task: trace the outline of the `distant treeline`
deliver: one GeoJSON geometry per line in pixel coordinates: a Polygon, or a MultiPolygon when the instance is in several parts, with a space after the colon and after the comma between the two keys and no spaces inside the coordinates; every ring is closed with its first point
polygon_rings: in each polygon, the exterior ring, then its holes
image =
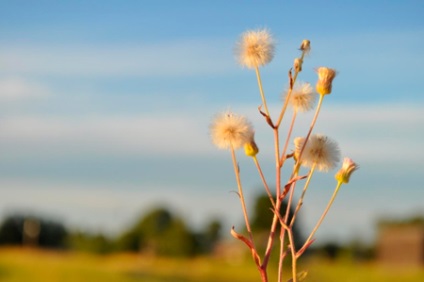
{"type": "MultiPolygon", "coordinates": [[[[133,252],[141,252],[167,256],[191,256],[211,253],[215,248],[216,244],[220,242],[222,235],[222,224],[218,219],[214,219],[209,222],[205,222],[203,229],[194,231],[180,218],[164,207],[158,207],[143,215],[129,228],[114,238],[109,237],[102,234],[94,234],[81,231],[70,231],[62,223],[31,215],[14,214],[6,217],[0,225],[0,245],[22,245],[38,247],[86,251],[98,253],[105,253],[126,251],[133,252]]],[[[268,195],[260,195],[255,200],[251,225],[255,233],[267,237],[273,216],[268,195]]],[[[295,236],[301,238],[299,229],[295,226],[295,236]]],[[[282,204],[281,211],[285,211],[286,206],[282,204]]]]}
{"type": "Polygon", "coordinates": [[[21,245],[45,248],[66,249],[88,251],[98,253],[107,253],[117,251],[149,252],[160,255],[187,256],[210,252],[215,244],[220,238],[220,232],[221,226],[219,221],[212,221],[200,232],[195,232],[189,229],[182,219],[176,217],[169,211],[163,208],[157,208],[140,218],[130,229],[126,230],[116,238],[110,238],[102,234],[93,234],[85,232],[67,230],[62,223],[37,217],[17,214],[8,216],[0,225],[0,245],[21,245]]]}

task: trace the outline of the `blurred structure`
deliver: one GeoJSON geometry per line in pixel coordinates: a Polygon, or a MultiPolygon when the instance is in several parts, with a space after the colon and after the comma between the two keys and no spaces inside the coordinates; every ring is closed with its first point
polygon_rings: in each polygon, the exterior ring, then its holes
{"type": "Polygon", "coordinates": [[[377,257],[380,263],[403,266],[413,266],[424,267],[424,218],[416,218],[408,221],[386,222],[380,223],[377,245],[377,257]]]}
{"type": "Polygon", "coordinates": [[[40,227],[40,222],[38,219],[29,217],[25,219],[24,218],[23,227],[23,245],[30,246],[37,246],[38,244],[41,226],[40,227]]]}

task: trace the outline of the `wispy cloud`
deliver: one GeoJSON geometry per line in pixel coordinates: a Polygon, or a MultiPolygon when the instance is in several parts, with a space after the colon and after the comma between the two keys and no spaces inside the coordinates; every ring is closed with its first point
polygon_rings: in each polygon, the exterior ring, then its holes
{"type": "Polygon", "coordinates": [[[16,102],[29,101],[42,98],[46,98],[51,94],[49,89],[45,86],[40,84],[40,83],[17,76],[0,77],[0,101],[5,102],[16,102]]]}
{"type": "MultiPolygon", "coordinates": [[[[177,77],[186,76],[229,73],[238,68],[235,62],[233,51],[236,38],[204,38],[173,41],[125,44],[69,44],[65,45],[55,44],[44,45],[39,43],[21,45],[2,42],[0,49],[0,72],[13,74],[94,76],[137,76],[142,77],[165,76],[173,76],[177,77]]],[[[356,72],[359,76],[372,72],[372,77],[382,78],[388,72],[381,72],[382,68],[396,68],[408,70],[411,75],[415,77],[416,73],[412,70],[420,71],[422,60],[421,39],[424,31],[418,29],[405,32],[392,31],[376,33],[372,32],[346,35],[329,35],[325,38],[312,38],[313,49],[312,54],[307,60],[308,68],[320,65],[323,61],[337,68],[343,65],[343,74],[349,69],[350,73],[356,72]],[[404,42],[400,45],[394,42],[404,42]]],[[[272,63],[270,69],[280,71],[291,66],[291,59],[298,55],[297,49],[299,42],[292,39],[277,36],[280,43],[277,47],[276,59],[285,61],[286,66],[280,64],[272,63]]],[[[399,77],[394,69],[389,77],[399,77]]]]}
{"type": "MultiPolygon", "coordinates": [[[[4,117],[1,121],[0,144],[4,154],[29,155],[50,152],[57,156],[81,154],[132,155],[160,154],[170,156],[214,156],[215,150],[210,141],[208,130],[210,115],[178,112],[154,113],[129,116],[119,115],[112,116],[108,115],[83,116],[79,117],[57,116],[53,118],[40,115],[4,117]]],[[[316,127],[315,132],[329,135],[339,142],[343,153],[348,154],[352,157],[376,162],[393,161],[420,161],[422,157],[421,142],[423,135],[419,129],[424,127],[424,119],[420,105],[406,105],[391,104],[379,106],[346,106],[342,108],[328,105],[322,113],[316,127]]],[[[258,144],[265,143],[270,131],[259,114],[251,109],[242,112],[253,118],[257,133],[258,144]]],[[[308,115],[299,121],[299,128],[293,136],[304,134],[312,116],[308,115]]],[[[260,153],[272,155],[272,151],[265,148],[260,153]]]]}
{"type": "Polygon", "coordinates": [[[0,122],[2,129],[0,133],[5,152],[11,150],[18,155],[30,155],[48,151],[56,156],[61,156],[92,153],[93,154],[122,155],[160,154],[167,155],[200,154],[204,151],[208,151],[202,132],[206,134],[206,129],[202,128],[203,124],[199,124],[198,120],[185,116],[141,116],[132,117],[118,116],[90,116],[82,118],[68,117],[61,117],[49,118],[40,116],[10,117],[3,118],[0,122]]]}
{"type": "Polygon", "coordinates": [[[204,75],[214,73],[221,73],[233,65],[231,46],[228,42],[221,40],[206,40],[202,41],[188,40],[187,41],[132,45],[99,45],[95,46],[85,45],[64,46],[60,45],[34,45],[30,46],[2,44],[0,48],[0,72],[41,75],[104,76],[177,76],[204,75]]]}

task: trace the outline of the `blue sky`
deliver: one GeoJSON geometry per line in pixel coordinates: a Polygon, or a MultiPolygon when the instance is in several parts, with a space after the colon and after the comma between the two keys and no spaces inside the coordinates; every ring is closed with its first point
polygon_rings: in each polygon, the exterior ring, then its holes
{"type": "MultiPolygon", "coordinates": [[[[271,112],[277,113],[286,84],[286,76],[303,38],[311,39],[312,53],[306,60],[300,80],[316,83],[314,68],[324,65],[336,68],[340,72],[334,83],[333,93],[326,100],[315,132],[327,134],[339,142],[343,155],[354,159],[362,166],[349,185],[345,186],[317,237],[329,240],[344,240],[358,237],[368,239],[374,236],[374,223],[382,216],[399,217],[424,213],[424,192],[419,175],[424,165],[422,144],[424,121],[423,111],[424,19],[424,5],[419,1],[301,1],[273,1],[263,4],[253,1],[54,1],[0,1],[0,194],[0,216],[22,210],[54,216],[72,227],[79,226],[94,231],[115,232],[132,223],[141,213],[158,204],[166,205],[183,215],[194,226],[199,226],[215,215],[225,220],[226,225],[241,224],[241,212],[237,198],[230,192],[236,188],[229,153],[214,148],[209,138],[208,127],[215,113],[228,109],[249,116],[256,128],[261,160],[271,180],[273,175],[271,134],[256,110],[260,102],[254,73],[237,65],[234,55],[234,46],[241,33],[249,29],[268,28],[276,38],[277,46],[274,61],[261,70],[271,112]]],[[[317,176],[302,214],[302,225],[311,229],[332,191],[334,182],[332,173],[317,176]]],[[[245,188],[249,200],[260,191],[260,181],[248,159],[239,156],[245,188]]],[[[300,121],[297,135],[304,134],[311,115],[305,115],[300,121]]]]}

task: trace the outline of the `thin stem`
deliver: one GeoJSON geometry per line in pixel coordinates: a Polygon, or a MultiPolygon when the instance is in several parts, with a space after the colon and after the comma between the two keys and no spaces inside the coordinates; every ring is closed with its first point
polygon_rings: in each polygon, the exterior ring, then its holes
{"type": "Polygon", "coordinates": [[[260,74],[259,69],[258,67],[255,67],[255,70],[260,93],[262,100],[263,106],[264,104],[265,111],[268,117],[271,118],[270,115],[267,105],[263,89],[262,84],[261,78],[260,74]]]}
{"type": "Polygon", "coordinates": [[[277,197],[279,197],[281,192],[281,183],[280,179],[281,171],[280,161],[279,142],[279,135],[278,128],[274,128],[273,133],[274,131],[274,138],[275,154],[275,158],[276,178],[276,193],[277,197]]]}
{"type": "Polygon", "coordinates": [[[238,193],[241,203],[246,226],[252,245],[254,245],[253,241],[253,237],[250,226],[245,201],[240,178],[240,174],[239,169],[236,158],[234,149],[231,146],[231,150],[230,148],[233,164],[233,166],[236,178],[238,189],[238,193]]]}
{"type": "Polygon", "coordinates": [[[308,175],[308,177],[305,183],[302,193],[300,197],[294,213],[293,215],[289,227],[293,226],[297,214],[303,204],[303,200],[306,192],[309,186],[310,181],[315,170],[316,164],[317,163],[314,163],[308,175]]]}
{"type": "Polygon", "coordinates": [[[287,230],[290,244],[290,248],[292,257],[292,282],[297,282],[297,259],[296,255],[295,244],[293,236],[292,228],[291,227],[287,230]]]}
{"type": "Polygon", "coordinates": [[[286,159],[286,153],[288,146],[289,141],[291,137],[292,132],[297,115],[297,111],[294,111],[293,114],[292,120],[290,126],[287,136],[286,140],[281,157],[280,162],[280,166],[282,167],[286,159]]]}
{"type": "Polygon", "coordinates": [[[278,221],[278,217],[275,213],[279,213],[281,202],[280,197],[277,196],[276,199],[276,206],[270,232],[265,252],[264,259],[262,265],[263,268],[266,268],[269,261],[274,240],[275,234],[276,229],[278,221]]]}
{"type": "MultiPolygon", "coordinates": [[[[290,89],[288,91],[285,101],[283,105],[282,111],[280,113],[279,117],[275,126],[278,127],[282,121],[283,118],[287,107],[288,106],[288,102],[292,92],[293,88],[294,85],[297,79],[299,72],[295,70],[290,89]]],[[[306,52],[304,51],[302,51],[301,57],[300,59],[302,63],[306,52]]]]}
{"type": "Polygon", "coordinates": [[[262,282],[268,282],[268,279],[266,269],[264,269],[261,267],[260,266],[259,270],[261,277],[262,282]]]}
{"type": "Polygon", "coordinates": [[[280,195],[281,191],[281,168],[279,162],[279,136],[278,129],[276,126],[274,129],[274,143],[275,151],[276,173],[276,200],[274,214],[267,245],[264,256],[262,267],[266,268],[271,254],[273,244],[277,226],[279,215],[281,203],[281,199],[280,195]]]}
{"type": "Polygon", "coordinates": [[[262,181],[269,198],[272,205],[275,210],[275,203],[273,199],[273,197],[268,185],[264,176],[260,165],[258,161],[256,155],[255,157],[254,155],[253,160],[256,166],[262,181]]]}
{"type": "MultiPolygon", "coordinates": [[[[304,246],[306,246],[310,241],[315,234],[321,224],[328,212],[333,203],[336,196],[342,184],[342,182],[338,182],[336,187],[331,198],[324,211],[314,228],[301,249],[302,250],[304,246]]],[[[301,255],[297,254],[297,258],[298,257],[301,255]]]]}
{"type": "Polygon", "coordinates": [[[297,171],[299,168],[301,163],[300,161],[305,148],[313,129],[317,120],[322,104],[323,100],[325,95],[320,95],[319,101],[317,107],[312,121],[310,127],[299,154],[297,163],[295,167],[295,171],[297,171]]]}
{"type": "MultiPolygon", "coordinates": [[[[285,101],[283,105],[283,107],[281,111],[278,119],[276,124],[274,125],[278,128],[281,123],[283,118],[287,107],[288,106],[288,102],[292,92],[292,88],[291,87],[288,91],[285,101]]],[[[297,74],[296,75],[297,77],[297,74]]]]}
{"type": "MultiPolygon", "coordinates": [[[[283,266],[284,250],[285,232],[285,228],[282,228],[280,232],[280,242],[281,240],[280,247],[280,257],[278,269],[278,275],[281,279],[282,278],[283,266]]],[[[286,211],[284,219],[284,224],[287,225],[288,220],[290,212],[291,205],[294,194],[294,192],[296,185],[297,181],[293,182],[290,188],[290,194],[287,203],[286,211]]],[[[297,171],[296,171],[293,176],[294,177],[298,176],[297,175],[297,171]]]]}

